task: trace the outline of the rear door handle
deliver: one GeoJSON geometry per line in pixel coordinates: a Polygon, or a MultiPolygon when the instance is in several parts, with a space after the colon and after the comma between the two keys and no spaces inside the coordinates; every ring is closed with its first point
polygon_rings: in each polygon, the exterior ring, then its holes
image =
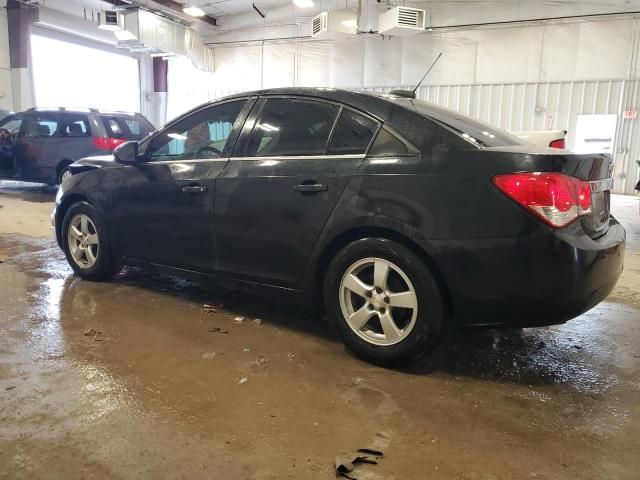
{"type": "Polygon", "coordinates": [[[328,191],[328,186],[323,184],[314,183],[310,184],[306,184],[302,183],[304,184],[297,185],[293,187],[294,191],[302,193],[316,193],[321,192],[328,191]]]}
{"type": "Polygon", "coordinates": [[[207,187],[196,185],[192,185],[194,186],[188,186],[182,187],[182,192],[193,194],[202,193],[209,191],[207,187]]]}

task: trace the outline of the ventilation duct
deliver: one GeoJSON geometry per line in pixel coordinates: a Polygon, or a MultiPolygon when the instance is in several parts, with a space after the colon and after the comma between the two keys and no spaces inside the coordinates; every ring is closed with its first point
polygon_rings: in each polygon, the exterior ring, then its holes
{"type": "Polygon", "coordinates": [[[379,26],[378,30],[380,34],[395,36],[410,36],[419,33],[425,29],[425,18],[426,14],[425,10],[401,6],[399,6],[382,13],[379,17],[379,26]]]}
{"type": "Polygon", "coordinates": [[[356,13],[350,10],[345,9],[343,10],[335,10],[322,12],[313,18],[311,24],[311,33],[312,37],[317,38],[329,39],[342,38],[346,36],[352,35],[357,33],[357,17],[356,13]]]}
{"type": "Polygon", "coordinates": [[[158,55],[183,55],[187,53],[185,47],[185,26],[147,11],[138,9],[129,11],[124,14],[124,29],[129,33],[125,36],[120,35],[117,44],[118,48],[124,48],[137,53],[146,53],[158,55]]]}

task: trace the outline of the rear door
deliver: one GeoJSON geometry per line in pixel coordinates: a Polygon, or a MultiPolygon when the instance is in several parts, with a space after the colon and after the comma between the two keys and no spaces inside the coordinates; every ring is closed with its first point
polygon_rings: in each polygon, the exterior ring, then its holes
{"type": "Polygon", "coordinates": [[[217,180],[215,210],[217,266],[219,273],[247,280],[293,288],[299,285],[310,254],[327,219],[344,189],[350,176],[364,158],[365,152],[378,126],[376,121],[362,114],[330,102],[297,97],[268,97],[261,100],[256,112],[246,123],[234,154],[217,180]]]}
{"type": "Polygon", "coordinates": [[[113,205],[108,213],[113,224],[118,230],[116,234],[119,250],[127,257],[142,261],[202,272],[213,271],[215,260],[213,205],[216,178],[227,161],[240,128],[250,108],[248,99],[242,99],[214,105],[197,111],[168,126],[152,138],[145,154],[147,161],[111,170],[109,180],[112,184],[113,205]]]}
{"type": "Polygon", "coordinates": [[[60,158],[60,148],[61,138],[58,133],[59,117],[59,112],[40,112],[34,111],[26,114],[21,129],[15,151],[16,166],[18,175],[22,179],[49,182],[57,181],[56,168],[60,158]]]}

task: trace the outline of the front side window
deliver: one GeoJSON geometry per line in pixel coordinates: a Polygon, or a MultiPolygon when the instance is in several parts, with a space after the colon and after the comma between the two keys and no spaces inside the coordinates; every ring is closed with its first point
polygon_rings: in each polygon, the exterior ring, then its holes
{"type": "Polygon", "coordinates": [[[37,113],[27,118],[25,131],[28,138],[44,138],[53,136],[56,132],[58,127],[58,121],[57,116],[45,113],[37,113]]]}
{"type": "Polygon", "coordinates": [[[336,155],[340,154],[344,155],[351,154],[364,154],[379,124],[373,120],[362,115],[347,109],[343,109],[335,129],[329,146],[328,153],[336,155]]]}
{"type": "Polygon", "coordinates": [[[22,117],[17,115],[4,118],[0,123],[0,144],[5,136],[7,140],[11,136],[16,137],[22,123],[22,117]]]}
{"type": "Polygon", "coordinates": [[[245,99],[211,107],[191,115],[175,124],[152,141],[150,159],[154,161],[162,161],[200,159],[217,158],[221,157],[233,127],[245,103],[245,99]]]}
{"type": "Polygon", "coordinates": [[[259,116],[248,144],[246,156],[283,156],[306,155],[321,155],[325,153],[327,144],[339,107],[335,105],[318,101],[302,99],[276,98],[269,98],[259,116]]]}

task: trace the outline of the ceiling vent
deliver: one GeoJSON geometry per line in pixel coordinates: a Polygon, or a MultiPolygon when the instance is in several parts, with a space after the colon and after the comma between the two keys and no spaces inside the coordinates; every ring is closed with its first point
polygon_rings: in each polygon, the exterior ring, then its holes
{"type": "Polygon", "coordinates": [[[382,13],[379,17],[379,26],[378,30],[380,34],[400,36],[409,36],[419,33],[425,29],[425,22],[426,12],[425,10],[401,6],[399,6],[382,13]]]}
{"type": "Polygon", "coordinates": [[[335,10],[322,12],[313,18],[311,24],[311,35],[315,38],[324,38],[329,39],[342,38],[357,33],[357,16],[355,12],[347,9],[335,10]]]}
{"type": "Polygon", "coordinates": [[[124,23],[125,31],[115,33],[118,39],[117,47],[127,49],[133,52],[160,55],[169,55],[174,54],[185,55],[185,26],[144,10],[129,10],[124,15],[124,23]]]}

